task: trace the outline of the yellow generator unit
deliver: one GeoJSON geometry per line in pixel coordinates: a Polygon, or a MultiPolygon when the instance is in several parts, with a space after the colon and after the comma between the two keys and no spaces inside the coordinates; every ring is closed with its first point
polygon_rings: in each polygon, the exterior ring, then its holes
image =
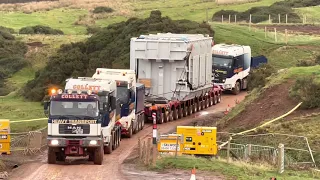
{"type": "Polygon", "coordinates": [[[10,145],[11,141],[10,134],[10,120],[1,120],[0,118],[0,155],[4,153],[7,154],[11,154],[10,151],[10,145]]]}
{"type": "Polygon", "coordinates": [[[183,139],[183,150],[183,154],[205,155],[217,155],[218,148],[216,140],[217,134],[217,128],[215,127],[208,127],[188,126],[177,126],[177,132],[175,133],[182,135],[183,139]]]}

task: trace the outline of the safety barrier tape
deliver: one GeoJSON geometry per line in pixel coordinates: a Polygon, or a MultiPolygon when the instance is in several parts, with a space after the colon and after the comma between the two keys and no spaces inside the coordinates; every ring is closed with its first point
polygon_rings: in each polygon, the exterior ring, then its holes
{"type": "Polygon", "coordinates": [[[10,124],[15,123],[27,122],[38,121],[42,120],[46,120],[49,118],[37,118],[39,119],[34,119],[24,120],[10,121],[10,124]]]}
{"type": "Polygon", "coordinates": [[[239,135],[243,135],[243,134],[257,130],[257,129],[265,126],[278,120],[283,118],[287,116],[297,109],[297,108],[301,106],[302,102],[300,102],[300,103],[288,112],[287,113],[282,115],[267,122],[261,125],[251,129],[243,131],[239,133],[235,133],[231,135],[229,141],[228,141],[224,143],[219,146],[219,149],[226,145],[230,141],[231,141],[233,136],[239,135]]]}

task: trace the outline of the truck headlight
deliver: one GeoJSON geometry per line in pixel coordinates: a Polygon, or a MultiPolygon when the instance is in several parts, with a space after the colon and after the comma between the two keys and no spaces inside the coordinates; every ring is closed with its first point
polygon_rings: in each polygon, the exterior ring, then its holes
{"type": "Polygon", "coordinates": [[[97,141],[95,140],[91,140],[89,144],[92,145],[97,145],[97,141]]]}
{"type": "Polygon", "coordinates": [[[59,143],[59,141],[57,140],[51,140],[50,144],[53,145],[58,145],[59,143]]]}
{"type": "Polygon", "coordinates": [[[225,88],[227,89],[232,88],[232,85],[230,84],[225,84],[225,88]]]}

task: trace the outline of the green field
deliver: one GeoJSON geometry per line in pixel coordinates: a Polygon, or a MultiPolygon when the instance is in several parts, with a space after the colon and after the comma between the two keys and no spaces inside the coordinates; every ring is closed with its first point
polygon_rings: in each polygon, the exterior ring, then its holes
{"type": "Polygon", "coordinates": [[[228,179],[239,179],[244,180],[249,179],[254,180],[269,179],[272,177],[276,177],[277,179],[294,180],[299,180],[301,179],[308,180],[320,178],[320,175],[314,175],[310,172],[306,171],[299,171],[285,170],[284,173],[280,174],[276,171],[278,170],[273,167],[261,164],[259,165],[252,165],[244,163],[236,162],[228,163],[222,160],[198,158],[190,157],[186,156],[182,156],[177,158],[171,157],[167,157],[163,158],[158,161],[155,169],[160,171],[164,169],[180,169],[191,170],[195,166],[197,170],[210,172],[214,175],[216,174],[225,176],[228,179]]]}
{"type": "Polygon", "coordinates": [[[301,15],[305,15],[307,19],[307,23],[320,23],[320,6],[315,6],[317,7],[311,7],[297,8],[296,11],[297,12],[301,15]]]}

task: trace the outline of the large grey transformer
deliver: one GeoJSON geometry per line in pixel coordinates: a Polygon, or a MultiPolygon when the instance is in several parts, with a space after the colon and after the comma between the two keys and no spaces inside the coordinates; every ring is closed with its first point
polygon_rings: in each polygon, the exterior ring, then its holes
{"type": "Polygon", "coordinates": [[[161,99],[167,101],[173,100],[186,101],[195,97],[198,97],[210,91],[213,86],[212,79],[212,37],[196,34],[183,34],[159,33],[158,34],[142,35],[137,38],[131,38],[130,49],[130,69],[135,70],[138,82],[144,84],[145,84],[147,96],[152,99],[161,99]]]}

